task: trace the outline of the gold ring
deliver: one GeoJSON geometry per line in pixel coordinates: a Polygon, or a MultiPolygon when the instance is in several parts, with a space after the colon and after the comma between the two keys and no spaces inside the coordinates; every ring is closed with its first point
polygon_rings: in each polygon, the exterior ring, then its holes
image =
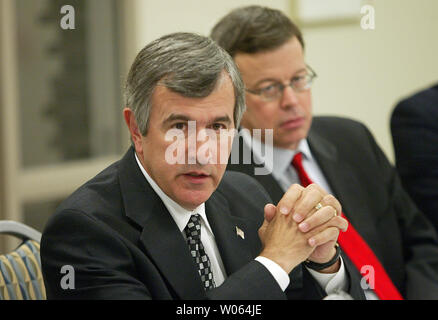
{"type": "Polygon", "coordinates": [[[318,210],[321,209],[323,206],[320,202],[314,207],[317,211],[318,210]]]}

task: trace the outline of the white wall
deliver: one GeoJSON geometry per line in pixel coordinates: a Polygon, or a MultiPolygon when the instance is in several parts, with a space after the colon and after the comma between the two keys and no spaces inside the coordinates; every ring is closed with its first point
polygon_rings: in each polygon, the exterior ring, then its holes
{"type": "MultiPolygon", "coordinates": [[[[396,102],[401,98],[438,80],[438,0],[377,0],[371,2],[375,9],[376,26],[374,30],[362,30],[359,23],[347,25],[303,29],[306,45],[307,61],[319,75],[313,90],[314,114],[329,114],[345,116],[360,120],[366,123],[389,158],[393,160],[393,151],[389,128],[389,116],[396,102]]],[[[224,0],[220,1],[206,0],[131,0],[134,10],[135,42],[134,55],[146,44],[164,34],[179,31],[190,31],[208,35],[211,29],[220,18],[234,8],[251,4],[261,4],[279,9],[291,15],[291,0],[256,1],[244,0],[224,0]]]]}
{"type": "Polygon", "coordinates": [[[374,30],[362,30],[359,24],[350,26],[303,29],[306,45],[307,62],[315,69],[319,76],[313,90],[314,114],[332,114],[348,116],[365,122],[374,134],[378,142],[392,161],[393,151],[389,125],[390,115],[396,103],[402,98],[433,83],[438,81],[438,0],[381,0],[374,1],[376,25],[374,30]]]}
{"type": "Polygon", "coordinates": [[[199,34],[208,35],[212,27],[216,24],[219,19],[233,9],[237,7],[254,4],[266,5],[288,12],[289,10],[289,0],[277,0],[273,1],[261,0],[221,0],[217,1],[211,0],[133,0],[137,9],[135,18],[137,27],[136,31],[137,49],[139,50],[146,44],[162,35],[174,32],[183,31],[201,33],[199,34]]]}

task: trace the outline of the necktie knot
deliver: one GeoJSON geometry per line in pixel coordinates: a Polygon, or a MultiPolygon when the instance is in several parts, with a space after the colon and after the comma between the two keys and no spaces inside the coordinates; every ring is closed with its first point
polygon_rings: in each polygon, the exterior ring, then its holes
{"type": "Polygon", "coordinates": [[[194,214],[196,215],[191,215],[186,227],[185,230],[186,235],[188,239],[199,240],[200,240],[201,232],[201,228],[200,215],[198,214],[194,214]]]}
{"type": "Polygon", "coordinates": [[[296,171],[300,180],[301,186],[306,187],[312,183],[311,179],[310,179],[305,170],[302,163],[302,152],[297,152],[293,158],[292,163],[292,164],[296,171]]]}

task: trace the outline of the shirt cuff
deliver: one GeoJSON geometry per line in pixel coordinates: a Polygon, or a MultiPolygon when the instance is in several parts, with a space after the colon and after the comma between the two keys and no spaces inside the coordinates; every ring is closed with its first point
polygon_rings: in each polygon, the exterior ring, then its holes
{"type": "Polygon", "coordinates": [[[321,273],[306,267],[307,269],[317,282],[323,288],[327,294],[331,294],[341,290],[347,292],[349,285],[349,281],[345,269],[342,257],[340,257],[340,267],[337,273],[321,273]]]}
{"type": "Polygon", "coordinates": [[[272,275],[276,281],[279,285],[282,291],[285,291],[288,286],[290,282],[290,280],[289,276],[285,270],[276,263],[273,261],[265,257],[259,256],[254,259],[264,265],[272,275]]]}

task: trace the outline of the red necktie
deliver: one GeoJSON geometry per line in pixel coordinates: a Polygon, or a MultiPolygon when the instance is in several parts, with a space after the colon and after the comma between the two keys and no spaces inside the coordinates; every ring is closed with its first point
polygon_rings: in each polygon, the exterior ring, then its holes
{"type": "MultiPolygon", "coordinates": [[[[402,300],[403,298],[387,274],[385,270],[371,249],[360,235],[350,223],[346,232],[341,232],[338,238],[338,242],[340,246],[360,272],[362,273],[363,266],[372,266],[374,269],[374,291],[381,300],[402,300]]],[[[304,169],[302,163],[302,153],[300,152],[294,156],[292,163],[297,172],[301,182],[301,185],[305,187],[313,183],[304,169]]],[[[341,216],[346,219],[345,215],[341,212],[341,216]]]]}

